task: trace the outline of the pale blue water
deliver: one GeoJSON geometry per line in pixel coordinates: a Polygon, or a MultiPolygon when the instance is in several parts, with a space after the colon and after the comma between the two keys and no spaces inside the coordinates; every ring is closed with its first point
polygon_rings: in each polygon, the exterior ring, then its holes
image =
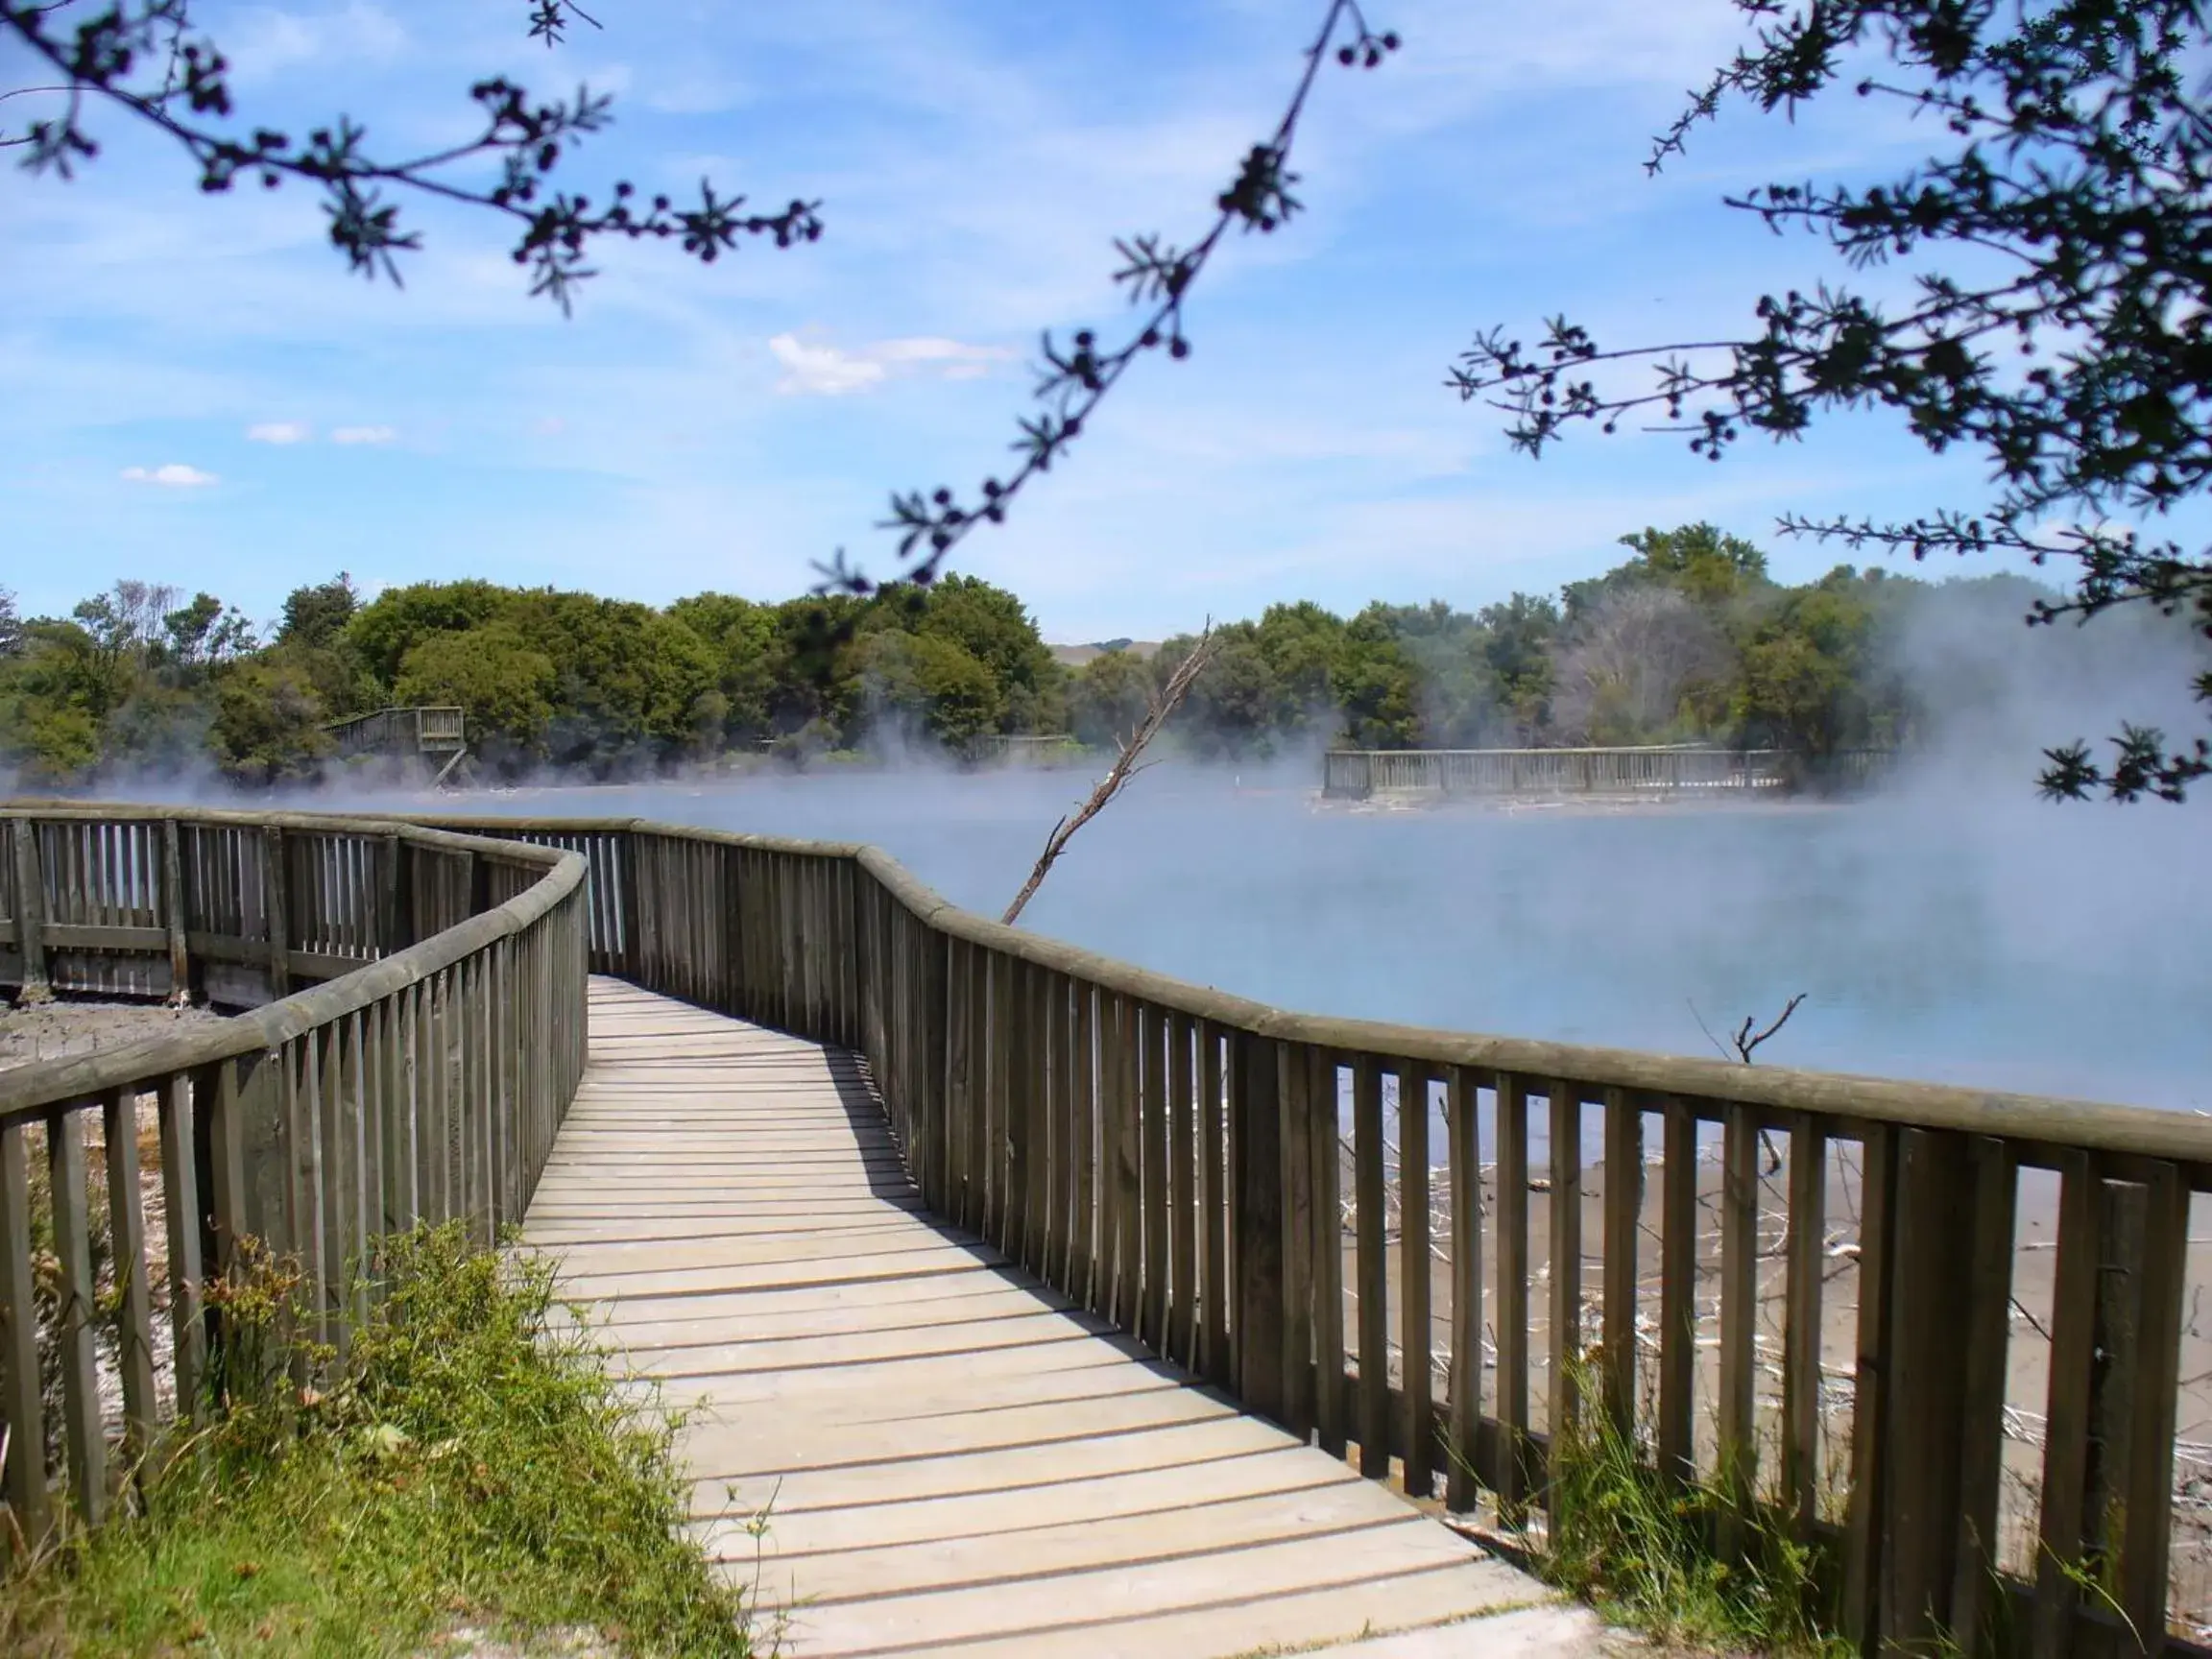
{"type": "MultiPolygon", "coordinates": [[[[1166,973],[1306,1011],[1690,1054],[1712,1054],[1697,1017],[1717,1034],[1804,991],[1807,1003],[1759,1058],[1778,1064],[2190,1109],[2212,1108],[2212,873],[2204,854],[2212,806],[2044,805],[2021,785],[1967,799],[1903,798],[1824,809],[1655,807],[1610,815],[1551,809],[1355,812],[1315,806],[1306,782],[1160,768],[1083,831],[1023,917],[1025,926],[1166,973]]],[[[1021,884],[1046,832],[1089,786],[1077,773],[946,778],[927,774],[815,776],[712,784],[536,790],[471,797],[469,808],[538,815],[636,816],[733,830],[875,842],[954,901],[996,915],[1021,884]]]]}

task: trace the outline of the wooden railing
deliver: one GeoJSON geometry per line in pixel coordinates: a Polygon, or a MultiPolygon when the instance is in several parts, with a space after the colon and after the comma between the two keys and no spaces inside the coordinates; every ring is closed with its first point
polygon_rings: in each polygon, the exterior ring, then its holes
{"type": "Polygon", "coordinates": [[[381,753],[406,756],[454,753],[465,747],[465,710],[458,707],[425,706],[385,709],[327,724],[326,728],[341,757],[369,753],[381,753]]]}
{"type": "Polygon", "coordinates": [[[2201,1507],[2176,1479],[2176,1409],[2204,1414],[2203,1379],[2181,1377],[2192,1200],[2212,1187],[2212,1122],[2174,1114],[1296,1015],[1142,971],[955,909],[879,852],[623,822],[539,824],[478,820],[453,826],[580,851],[592,867],[592,969],[864,1054],[926,1203],[1170,1358],[1376,1478],[1515,1520],[1546,1505],[1551,1429],[1577,1412],[1609,1412],[1669,1479],[1718,1482],[1729,1498],[1719,1549],[1742,1550],[1754,1524],[1804,1545],[1833,1616],[1863,1647],[1921,1651],[1938,1627],[1967,1633],[1962,1649],[2113,1654],[2187,1645],[2212,1585],[2201,1507]]]}
{"type": "MultiPolygon", "coordinates": [[[[0,1310],[32,1305],[27,1164],[43,1138],[61,1286],[62,1462],[88,1514],[107,1502],[110,1454],[157,1432],[165,1393],[191,1406],[208,1337],[197,1275],[258,1232],[308,1263],[324,1333],[346,1331],[347,1263],[385,1226],[461,1213],[488,1227],[521,1211],[581,1063],[584,968],[862,1053],[927,1203],[1175,1361],[1374,1476],[1508,1522],[1543,1513],[1557,1428],[1610,1415],[1660,1476],[1722,1491],[1721,1551],[1747,1551],[1754,1527],[1802,1544],[1828,1611],[1865,1650],[1927,1651],[1939,1629],[1962,1633],[1961,1649],[2090,1655],[2197,1647],[2212,1585],[2199,1429],[2208,1411],[2190,1215],[2212,1187],[2212,1122],[2181,1115],[1295,1015],[1137,969],[957,910],[878,852],[623,822],[438,821],[440,827],[105,810],[12,820],[12,852],[39,859],[0,944],[46,946],[49,974],[89,951],[141,956],[148,989],[175,971],[340,975],[209,1032],[0,1075],[0,1310]],[[122,1275],[114,1316],[95,1310],[83,1123],[97,1111],[117,1258],[146,1262],[132,1102],[157,1095],[170,1310],[166,1359],[141,1276],[122,1275]],[[102,919],[58,920],[76,855],[102,919]],[[101,1366],[120,1369],[117,1423],[99,1407],[101,1366]],[[294,838],[319,848],[304,885],[291,877],[294,838]],[[498,853],[492,836],[579,854],[498,853]]],[[[33,1324],[12,1314],[1,1341],[12,1503],[36,1522],[48,1498],[33,1324]]]]}
{"type": "Polygon", "coordinates": [[[100,1522],[156,1440],[204,1411],[210,1358],[225,1337],[210,1282],[242,1271],[249,1238],[300,1271],[303,1338],[343,1349],[369,1289],[361,1273],[382,1234],[462,1216],[482,1239],[521,1215],[583,1070],[587,868],[581,858],[502,841],[356,818],[43,805],[0,812],[0,980],[35,1001],[54,988],[150,997],[191,990],[249,1013],[101,1053],[0,1070],[0,1422],[6,1432],[5,1493],[17,1535],[36,1542],[57,1518],[56,1474],[83,1520],[100,1522]]]}
{"type": "Polygon", "coordinates": [[[1379,794],[1468,795],[1530,795],[1686,793],[1786,789],[1808,781],[1857,787],[1875,778],[1892,757],[1887,750],[1845,750],[1812,761],[1783,751],[1676,747],[1472,750],[1338,750],[1324,755],[1323,791],[1331,799],[1367,799],[1379,794]]]}

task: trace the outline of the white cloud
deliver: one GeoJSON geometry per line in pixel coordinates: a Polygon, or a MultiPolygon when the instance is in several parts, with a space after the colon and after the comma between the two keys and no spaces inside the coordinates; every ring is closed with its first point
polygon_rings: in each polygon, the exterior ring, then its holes
{"type": "Polygon", "coordinates": [[[1014,357],[1008,349],[969,345],[941,337],[913,337],[888,340],[849,351],[832,346],[806,344],[788,332],[773,336],[768,347],[787,372],[775,390],[784,394],[834,396],[877,386],[896,372],[930,372],[945,379],[976,378],[988,373],[992,365],[1014,357]]]}
{"type": "Polygon", "coordinates": [[[340,11],[311,16],[266,7],[247,11],[228,28],[222,37],[233,81],[244,85],[268,81],[295,68],[333,60],[386,63],[402,56],[409,44],[405,28],[380,6],[355,0],[340,11]]]}
{"type": "Polygon", "coordinates": [[[124,469],[120,475],[126,481],[168,488],[199,488],[212,485],[219,481],[216,475],[181,463],[169,463],[155,468],[132,467],[124,469]]]}
{"type": "Polygon", "coordinates": [[[330,433],[331,442],[342,445],[381,445],[393,442],[397,434],[393,427],[385,425],[341,426],[330,433]]]}
{"type": "Polygon", "coordinates": [[[246,435],[248,441],[281,445],[287,445],[310,441],[312,434],[311,429],[303,422],[292,421],[258,422],[248,428],[246,435]]]}

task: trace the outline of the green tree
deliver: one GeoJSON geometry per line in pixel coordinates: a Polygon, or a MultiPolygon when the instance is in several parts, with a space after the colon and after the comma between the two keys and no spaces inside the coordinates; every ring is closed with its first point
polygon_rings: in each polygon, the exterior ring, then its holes
{"type": "Polygon", "coordinates": [[[472,753],[495,767],[514,767],[543,756],[557,678],[554,662],[530,645],[511,623],[493,622],[461,632],[431,634],[412,648],[404,661],[394,692],[402,706],[460,706],[465,711],[472,753]]]}
{"type": "Polygon", "coordinates": [[[1112,748],[1126,739],[1143,718],[1154,682],[1151,669],[1144,660],[1125,649],[1109,649],[1084,662],[1070,678],[1068,697],[1070,732],[1082,744],[1112,748]]]}
{"type": "Polygon", "coordinates": [[[348,572],[341,571],[329,582],[294,589],[284,600],[276,642],[317,648],[332,647],[360,609],[359,597],[348,572]]]}
{"type": "Polygon", "coordinates": [[[1269,674],[1276,702],[1274,725],[1285,733],[1326,738],[1334,735],[1338,723],[1332,680],[1346,649],[1344,620],[1311,601],[1267,606],[1257,625],[1254,641],[1269,674]]]}
{"type": "Polygon", "coordinates": [[[557,676],[546,737],[550,758],[561,764],[606,768],[656,763],[685,750],[693,737],[693,710],[703,693],[717,685],[716,661],[710,648],[685,622],[641,604],[599,598],[589,594],[536,589],[514,595],[500,616],[551,663],[557,676]]]}
{"type": "Polygon", "coordinates": [[[1498,689],[1500,706],[1506,718],[1507,730],[1501,734],[1509,745],[1529,745],[1550,719],[1549,702],[1552,687],[1552,647],[1561,623],[1560,607],[1553,599],[1516,592],[1503,602],[1484,607],[1477,615],[1482,631],[1481,651],[1498,689]]]}
{"type": "Polygon", "coordinates": [[[716,666],[716,692],[722,697],[721,727],[726,741],[748,741],[767,734],[771,729],[771,708],[776,687],[779,643],[774,609],[729,594],[704,592],[676,602],[668,608],[668,615],[691,630],[712,652],[716,666]]]}
{"type": "Polygon", "coordinates": [[[1351,620],[1346,629],[1346,650],[1332,680],[1350,743],[1359,748],[1410,748],[1421,741],[1420,690],[1416,667],[1397,638],[1387,608],[1374,604],[1351,620]]]}
{"type": "Polygon", "coordinates": [[[402,661],[413,648],[432,634],[463,632],[493,620],[510,601],[513,592],[488,581],[471,579],[448,583],[421,583],[385,590],[354,612],[344,632],[381,687],[391,688],[398,677],[402,661]]]}
{"type": "MultiPolygon", "coordinates": [[[[1577,422],[1612,429],[1648,410],[1688,432],[1693,452],[1719,460],[1744,431],[1795,439],[1825,414],[1870,403],[1892,409],[1932,451],[1972,448],[1988,460],[1995,486],[1985,502],[1901,523],[1784,517],[1783,531],[1911,553],[2012,551],[2041,565],[2056,552],[2077,568],[2071,591],[2028,613],[2036,622],[2137,604],[2183,613],[2212,638],[2212,549],[2143,528],[2212,487],[2212,314],[2203,303],[2202,249],[2212,234],[2212,86],[2201,75],[2212,21],[2201,0],[2060,0],[2012,7],[1946,0],[1734,0],[1755,32],[1654,147],[1652,170],[1685,152],[1690,133],[1733,99],[1790,113],[1848,79],[1863,96],[1924,114],[1937,150],[1906,174],[1864,186],[1776,182],[1727,200],[1777,229],[1808,229],[1855,269],[1959,256],[1953,272],[1922,267],[1889,298],[1823,281],[1758,301],[1754,327],[1735,343],[1610,349],[1562,318],[1529,349],[1499,328],[1480,335],[1453,374],[1460,394],[1507,410],[1512,443],[1536,456],[1577,422]],[[1616,378],[1639,363],[1657,369],[1648,383],[1616,378]]],[[[2079,741],[2047,751],[2046,794],[2180,799],[2212,770],[2212,738],[2173,744],[2156,727],[2125,725],[2105,764],[2079,741]]],[[[2194,680],[2198,698],[2212,703],[2212,671],[2194,680]]]]}
{"type": "MultiPolygon", "coordinates": [[[[1213,654],[1192,684],[1188,698],[1174,715],[1170,728],[1187,749],[1203,757],[1266,757],[1277,751],[1283,696],[1280,684],[1261,645],[1257,627],[1252,622],[1233,622],[1214,628],[1213,654]]],[[[1164,642],[1149,663],[1156,685],[1163,685],[1197,644],[1194,637],[1179,636],[1164,642]]]]}
{"type": "Polygon", "coordinates": [[[327,713],[311,683],[296,666],[282,662],[252,661],[238,664],[223,675],[216,691],[216,704],[209,733],[211,750],[221,770],[236,782],[256,785],[309,781],[317,777],[331,746],[323,725],[327,713]]]}
{"type": "Polygon", "coordinates": [[[1020,732],[1060,730],[1066,714],[1064,677],[1024,605],[1015,594],[974,577],[954,573],[939,579],[926,589],[926,601],[914,628],[918,635],[950,640],[984,666],[994,683],[1007,729],[1020,732]]]}
{"type": "Polygon", "coordinates": [[[982,734],[999,730],[1005,709],[1005,697],[989,666],[954,639],[940,634],[908,634],[892,628],[862,635],[860,647],[861,678],[870,713],[878,733],[896,738],[902,729],[922,733],[950,750],[961,752],[982,734]]]}

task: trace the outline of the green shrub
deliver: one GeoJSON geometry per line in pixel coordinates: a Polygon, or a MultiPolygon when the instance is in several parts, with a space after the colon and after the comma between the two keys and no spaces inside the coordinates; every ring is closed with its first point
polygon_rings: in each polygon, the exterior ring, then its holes
{"type": "MultiPolygon", "coordinates": [[[[379,1301],[345,1357],[310,1386],[265,1363],[234,1368],[213,1426],[171,1447],[144,1473],[142,1511],[88,1534],[73,1531],[0,1581],[0,1650],[30,1655],[181,1653],[406,1654],[457,1620],[518,1634],[582,1627],[627,1652],[742,1659],[750,1650],[740,1595],[719,1581],[684,1527],[690,1494],[671,1456],[672,1423],[629,1402],[574,1322],[558,1323],[551,1265],[471,1247],[457,1225],[388,1240],[374,1277],[379,1301]]],[[[245,1334],[282,1316],[271,1296],[232,1295],[245,1334]]]]}

